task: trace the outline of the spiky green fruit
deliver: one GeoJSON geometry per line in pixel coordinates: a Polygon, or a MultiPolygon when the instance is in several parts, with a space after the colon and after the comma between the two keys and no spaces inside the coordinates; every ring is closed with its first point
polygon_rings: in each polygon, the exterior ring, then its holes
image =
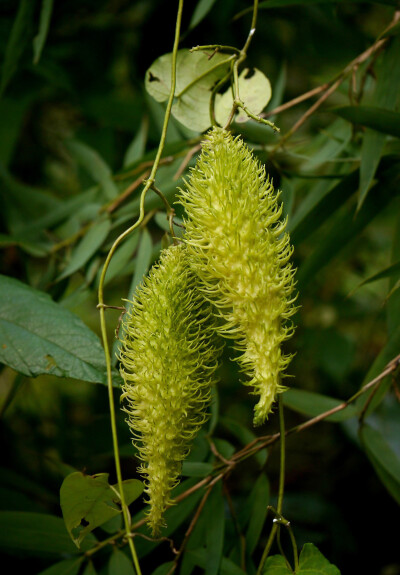
{"type": "Polygon", "coordinates": [[[264,422],[270,412],[276,395],[285,389],[280,382],[290,357],[282,353],[281,345],[294,331],[289,321],[295,310],[293,293],[295,272],[290,262],[292,251],[288,234],[284,232],[285,224],[281,219],[282,206],[278,204],[278,197],[262,166],[239,137],[235,138],[228,132],[215,127],[206,136],[199,159],[180,195],[180,202],[186,209],[186,241],[191,257],[192,267],[201,279],[203,293],[216,307],[223,321],[219,331],[224,335],[234,339],[242,353],[238,360],[249,379],[246,383],[254,387],[253,393],[260,395],[255,407],[254,424],[258,425],[264,422]]]}
{"type": "Polygon", "coordinates": [[[122,397],[125,401],[128,420],[141,461],[139,472],[144,475],[149,506],[148,523],[154,535],[164,526],[163,515],[166,508],[172,504],[171,491],[178,483],[183,459],[187,456],[196,433],[207,418],[207,408],[221,349],[215,343],[215,330],[211,307],[197,288],[198,279],[190,268],[186,246],[182,244],[167,249],[162,252],[159,264],[154,266],[138,292],[124,322],[124,332],[120,354],[121,372],[124,381],[122,397]]]}

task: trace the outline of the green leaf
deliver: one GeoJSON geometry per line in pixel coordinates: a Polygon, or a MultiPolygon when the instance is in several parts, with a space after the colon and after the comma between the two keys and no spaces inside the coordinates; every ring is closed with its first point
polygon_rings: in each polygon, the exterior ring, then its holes
{"type": "Polygon", "coordinates": [[[70,139],[65,141],[65,145],[72,156],[82,167],[95,182],[99,184],[104,194],[105,199],[110,200],[115,199],[119,193],[118,188],[112,178],[112,172],[110,168],[99,154],[98,152],[82,142],[70,139]]]}
{"type": "Polygon", "coordinates": [[[132,164],[140,159],[144,155],[146,144],[148,132],[149,121],[147,116],[145,116],[142,121],[140,127],[132,141],[126,150],[123,162],[123,166],[124,168],[128,167],[132,164]]]}
{"type": "Polygon", "coordinates": [[[339,569],[328,561],[316,547],[311,543],[306,543],[303,547],[299,559],[299,568],[296,572],[296,575],[340,575],[339,569]]]}
{"type": "Polygon", "coordinates": [[[153,253],[153,244],[151,235],[146,227],[144,228],[140,237],[138,251],[135,262],[135,272],[129,290],[130,297],[133,298],[136,292],[137,287],[141,284],[150,267],[153,253]]]}
{"type": "MultiPolygon", "coordinates": [[[[213,87],[219,80],[225,76],[229,69],[231,57],[217,52],[210,60],[209,55],[201,52],[194,52],[184,49],[178,51],[177,62],[175,100],[172,110],[174,117],[191,130],[202,132],[210,126],[209,104],[213,87]]],[[[171,75],[172,53],[161,56],[153,63],[146,73],[145,84],[147,92],[158,102],[163,102],[168,99],[171,85],[171,75]]]]}
{"type": "Polygon", "coordinates": [[[152,573],[152,575],[167,575],[169,572],[174,563],[175,562],[171,561],[166,563],[165,563],[156,568],[152,573]]]}
{"type": "MultiPolygon", "coordinates": [[[[316,547],[310,543],[306,543],[301,551],[299,559],[299,567],[295,572],[296,575],[340,575],[339,569],[328,561],[316,547]]],[[[275,555],[268,558],[264,567],[263,575],[292,575],[292,571],[287,565],[284,558],[279,555],[275,555]]]]}
{"type": "MultiPolygon", "coordinates": [[[[327,4],[333,4],[348,3],[348,0],[266,0],[260,3],[259,7],[264,9],[285,7],[286,6],[302,5],[327,4]]],[[[396,6],[396,0],[352,0],[353,3],[363,2],[380,4],[392,6],[396,6]]]]}
{"type": "Polygon", "coordinates": [[[99,338],[75,315],[59,304],[53,302],[49,296],[30,287],[15,279],[0,275],[0,330],[2,344],[0,348],[0,361],[26,376],[37,376],[43,374],[49,374],[61,377],[68,377],[96,383],[105,383],[106,379],[104,353],[99,338]]]}
{"type": "MultiPolygon", "coordinates": [[[[244,446],[256,439],[256,435],[250,430],[245,426],[238,421],[224,416],[220,418],[220,423],[234,435],[244,446]]],[[[267,459],[268,453],[266,449],[263,449],[255,455],[255,457],[261,467],[264,465],[267,459]]]]}
{"type": "MultiPolygon", "coordinates": [[[[248,109],[255,115],[259,115],[271,99],[271,86],[268,78],[259,70],[255,68],[251,72],[249,68],[245,68],[241,73],[239,77],[239,90],[240,98],[248,109]]],[[[233,106],[233,96],[231,86],[222,94],[217,94],[215,102],[215,114],[217,122],[223,126],[226,124],[233,106]]],[[[234,120],[239,123],[247,122],[250,118],[243,110],[239,110],[234,120]]]]}
{"type": "MultiPolygon", "coordinates": [[[[32,556],[55,556],[65,554],[77,554],[78,550],[73,544],[67,531],[63,520],[57,517],[40,513],[16,512],[2,511],[0,514],[0,549],[6,550],[8,554],[28,554],[32,556]]],[[[86,540],[82,546],[82,551],[88,551],[96,542],[96,538],[91,534],[86,540]]]]}
{"type": "Polygon", "coordinates": [[[365,285],[383,279],[394,276],[397,276],[400,269],[400,261],[398,261],[388,266],[379,272],[376,273],[369,277],[364,280],[350,292],[349,296],[351,295],[360,288],[365,285]]]}
{"type": "Polygon", "coordinates": [[[360,431],[360,438],[366,452],[381,480],[389,492],[396,500],[400,505],[400,460],[396,453],[391,448],[381,433],[367,424],[362,424],[360,431]]]}
{"type": "MultiPolygon", "coordinates": [[[[178,504],[167,509],[165,516],[165,521],[167,526],[163,531],[163,536],[168,537],[188,518],[204,494],[204,489],[198,489],[178,504]]],[[[135,545],[137,550],[138,556],[143,557],[153,551],[160,544],[161,540],[149,541],[139,537],[135,539],[135,545]]],[[[194,486],[198,481],[198,479],[191,478],[182,482],[172,493],[172,498],[176,497],[181,493],[194,486]]],[[[132,522],[134,524],[145,516],[143,511],[133,517],[132,522]]],[[[142,527],[139,531],[148,534],[147,527],[142,527]]]]}
{"type": "Polygon", "coordinates": [[[41,571],[39,575],[77,575],[80,569],[82,562],[82,558],[76,559],[70,559],[64,560],[54,564],[48,568],[43,571],[41,571]]]}
{"type": "Polygon", "coordinates": [[[204,571],[205,575],[218,575],[220,571],[220,567],[223,551],[225,523],[225,505],[222,490],[222,483],[218,482],[213,488],[207,500],[205,510],[207,527],[205,541],[206,546],[207,560],[204,571]]]}
{"type": "Polygon", "coordinates": [[[42,0],[42,4],[40,16],[39,29],[38,33],[35,37],[33,41],[33,45],[34,57],[33,62],[35,65],[39,62],[44,45],[48,34],[49,26],[53,8],[53,0],[42,0]]]}
{"type": "Polygon", "coordinates": [[[355,219],[353,211],[348,205],[342,206],[331,222],[331,226],[312,253],[302,265],[299,269],[297,276],[299,290],[304,289],[307,282],[316,275],[319,270],[330,262],[339,252],[344,247],[352,240],[359,235],[362,230],[390,203],[398,192],[398,186],[397,181],[400,176],[400,166],[397,164],[392,164],[390,168],[379,172],[379,194],[369,194],[355,219]]]}
{"type": "Polygon", "coordinates": [[[214,468],[214,466],[210,463],[200,462],[184,461],[182,465],[182,476],[191,477],[205,477],[211,474],[214,468]]]}
{"type": "Polygon", "coordinates": [[[89,561],[86,566],[85,570],[83,571],[83,575],[97,575],[97,574],[96,570],[92,561],[89,561]]]}
{"type": "MultiPolygon", "coordinates": [[[[110,262],[105,278],[104,285],[107,285],[113,278],[122,274],[129,262],[133,260],[134,254],[138,243],[139,235],[137,231],[134,231],[122,244],[118,246],[110,262]]],[[[99,280],[100,272],[97,279],[97,286],[99,280]]]]}
{"type": "MultiPolygon", "coordinates": [[[[387,303],[387,318],[388,332],[389,336],[392,334],[400,323],[400,290],[398,289],[400,286],[400,270],[399,273],[394,276],[392,276],[389,282],[389,291],[390,297],[387,303]]],[[[400,209],[396,219],[396,221],[392,243],[391,256],[391,260],[393,264],[400,260],[400,209]]]]}
{"type": "Polygon", "coordinates": [[[299,209],[295,213],[290,219],[288,223],[288,229],[292,242],[297,244],[303,241],[324,224],[335,212],[341,208],[344,202],[356,192],[359,175],[358,170],[355,170],[337,184],[327,189],[324,193],[320,193],[320,186],[316,187],[316,194],[311,193],[300,205],[299,209]]]}
{"type": "Polygon", "coordinates": [[[347,107],[337,108],[332,110],[338,115],[355,124],[359,124],[380,132],[400,138],[400,114],[381,108],[370,106],[345,106],[347,107]]]}
{"type": "Polygon", "coordinates": [[[293,575],[292,571],[287,565],[283,556],[279,555],[275,555],[267,558],[267,560],[264,566],[263,575],[293,575]]]}
{"type": "Polygon", "coordinates": [[[73,251],[70,259],[66,267],[57,279],[59,280],[64,279],[82,268],[97,251],[102,245],[110,231],[111,225],[109,218],[106,218],[94,224],[73,251]]]}
{"type": "MultiPolygon", "coordinates": [[[[285,406],[295,411],[308,416],[314,417],[332,409],[343,403],[342,401],[317,393],[304,390],[291,388],[283,394],[283,401],[285,406]]],[[[348,419],[357,415],[357,411],[353,405],[349,405],[344,409],[326,418],[327,421],[339,422],[348,419]]]]}
{"type": "Polygon", "coordinates": [[[108,568],[108,575],[135,575],[135,571],[133,565],[132,560],[127,557],[123,552],[115,548],[114,549],[109,559],[108,568]]]}
{"type": "Polygon", "coordinates": [[[269,503],[270,493],[269,481],[265,474],[261,473],[256,482],[253,488],[249,498],[248,506],[251,510],[250,515],[250,519],[246,533],[246,549],[250,556],[254,551],[258,543],[267,514],[267,507],[269,503]]]}
{"type": "MultiPolygon", "coordinates": [[[[60,489],[60,502],[66,527],[78,549],[85,537],[94,529],[115,516],[121,513],[120,499],[115,490],[118,486],[111,487],[108,482],[108,474],[103,473],[92,476],[87,476],[80,472],[75,472],[66,477],[60,489]]],[[[126,504],[130,504],[140,496],[144,487],[141,481],[134,479],[123,481],[126,504]]]]}
{"type": "MultiPolygon", "coordinates": [[[[218,575],[245,575],[245,572],[237,565],[231,560],[223,556],[221,563],[220,571],[218,575]]],[[[189,554],[194,564],[204,569],[206,568],[208,558],[206,549],[198,549],[196,550],[186,552],[189,554]]]]}
{"type": "Polygon", "coordinates": [[[189,25],[189,30],[191,30],[197,26],[206,16],[213,6],[216,0],[199,0],[193,12],[189,25]]]}
{"type": "Polygon", "coordinates": [[[20,0],[18,11],[15,19],[13,25],[6,47],[0,83],[0,97],[2,96],[6,88],[17,69],[19,61],[24,51],[29,35],[33,13],[34,3],[32,0],[20,0]]]}
{"type": "MultiPolygon", "coordinates": [[[[400,90],[400,74],[396,73],[400,65],[400,38],[396,37],[391,43],[383,55],[381,64],[377,74],[378,78],[371,105],[388,110],[394,110],[395,108],[400,90]]],[[[385,144],[386,136],[371,130],[367,129],[363,140],[361,153],[360,176],[360,183],[359,196],[357,209],[359,211],[370,190],[385,144]]]]}

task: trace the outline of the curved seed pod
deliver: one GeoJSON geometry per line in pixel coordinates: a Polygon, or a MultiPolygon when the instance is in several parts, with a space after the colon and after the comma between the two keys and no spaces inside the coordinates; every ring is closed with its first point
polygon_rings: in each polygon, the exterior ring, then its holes
{"type": "Polygon", "coordinates": [[[198,280],[187,261],[187,250],[185,245],[171,246],[162,252],[159,264],[153,267],[140,289],[124,322],[124,334],[120,353],[121,373],[124,381],[122,397],[125,401],[129,424],[142,462],[139,471],[146,479],[146,490],[149,505],[148,522],[154,535],[164,526],[163,514],[167,506],[173,504],[169,493],[179,482],[182,462],[189,452],[192,440],[207,417],[206,412],[221,350],[214,344],[215,330],[211,308],[197,288],[198,280]]]}
{"type": "Polygon", "coordinates": [[[202,152],[186,183],[186,189],[180,192],[180,203],[186,208],[186,240],[194,271],[199,275],[206,298],[215,305],[223,322],[218,332],[235,340],[237,347],[242,353],[238,360],[243,370],[251,378],[245,384],[254,386],[254,393],[260,396],[255,409],[254,424],[259,425],[267,418],[277,393],[284,391],[281,381],[282,374],[291,358],[282,354],[281,345],[293,332],[292,324],[287,321],[295,311],[293,292],[295,271],[289,261],[292,253],[288,234],[284,232],[286,222],[280,220],[282,208],[278,203],[272,184],[266,176],[264,168],[240,138],[233,138],[229,132],[215,127],[207,135],[202,147],[202,152]]]}

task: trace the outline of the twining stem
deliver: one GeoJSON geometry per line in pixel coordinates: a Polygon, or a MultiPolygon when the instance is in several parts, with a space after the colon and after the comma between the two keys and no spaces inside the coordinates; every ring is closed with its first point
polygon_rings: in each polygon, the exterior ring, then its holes
{"type": "MultiPolygon", "coordinates": [[[[285,433],[284,414],[283,401],[281,395],[278,397],[279,415],[280,441],[280,462],[279,485],[277,509],[277,515],[282,515],[283,499],[284,493],[285,471],[285,433]]],[[[278,523],[275,519],[265,548],[257,571],[257,575],[261,575],[264,565],[275,538],[276,533],[279,527],[278,523]]]]}
{"type": "Polygon", "coordinates": [[[104,283],[107,270],[110,262],[119,244],[135,229],[140,225],[144,217],[144,204],[147,191],[151,188],[155,181],[156,174],[161,158],[165,143],[167,130],[176,86],[176,66],[183,8],[183,0],[179,0],[172,57],[171,80],[171,87],[165,114],[160,141],[155,160],[149,177],[146,182],[141,194],[139,218],[135,223],[118,237],[112,246],[107,256],[100,278],[98,294],[98,307],[100,311],[100,315],[101,331],[106,361],[108,390],[113,447],[119,494],[121,499],[121,503],[124,520],[125,529],[133,561],[137,575],[141,575],[141,571],[136,551],[131,533],[131,523],[123,489],[121,466],[120,462],[113,389],[110,352],[107,335],[105,312],[106,307],[104,303],[104,283]]]}

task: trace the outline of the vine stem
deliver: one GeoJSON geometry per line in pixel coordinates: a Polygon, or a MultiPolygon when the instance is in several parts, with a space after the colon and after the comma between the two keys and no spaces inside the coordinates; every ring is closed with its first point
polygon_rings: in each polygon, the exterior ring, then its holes
{"type": "Polygon", "coordinates": [[[167,105],[158,149],[150,175],[146,182],[141,194],[139,217],[136,222],[116,239],[108,254],[101,273],[98,292],[98,306],[100,314],[101,331],[105,355],[107,372],[107,381],[114,455],[117,479],[126,533],[133,561],[137,575],[141,575],[141,571],[131,532],[131,522],[124,494],[117,433],[115,406],[113,392],[111,362],[106,326],[104,296],[104,281],[111,259],[120,243],[134,230],[140,225],[144,218],[144,204],[147,191],[153,186],[165,143],[167,130],[173,102],[176,84],[176,66],[184,0],[179,0],[172,57],[171,80],[171,87],[167,105]]]}
{"type": "MultiPolygon", "coordinates": [[[[285,440],[286,436],[285,432],[284,413],[283,401],[281,395],[278,397],[279,417],[280,439],[280,462],[279,485],[277,509],[277,514],[282,515],[285,475],[285,440]]],[[[257,575],[261,575],[264,565],[275,538],[277,531],[279,527],[279,523],[275,520],[274,520],[272,528],[257,571],[257,575]]]]}

